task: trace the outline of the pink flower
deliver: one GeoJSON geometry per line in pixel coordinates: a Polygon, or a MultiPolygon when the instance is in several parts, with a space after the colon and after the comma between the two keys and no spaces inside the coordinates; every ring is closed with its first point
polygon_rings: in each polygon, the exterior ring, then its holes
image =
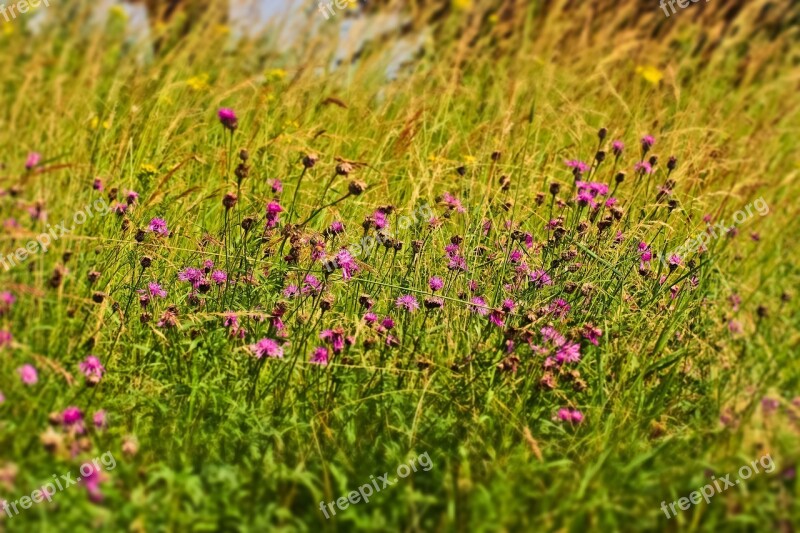
{"type": "Polygon", "coordinates": [[[334,354],[339,354],[344,349],[345,343],[344,330],[340,327],[336,327],[338,328],[323,330],[320,334],[320,339],[331,344],[334,354]]]}
{"type": "Polygon", "coordinates": [[[282,206],[278,202],[272,201],[268,203],[266,210],[267,211],[266,216],[267,228],[272,229],[276,227],[279,221],[279,215],[283,210],[282,206]]]}
{"type": "Polygon", "coordinates": [[[449,210],[454,210],[459,213],[463,213],[467,211],[463,206],[460,200],[453,195],[448,192],[442,193],[441,201],[447,206],[449,210]]]}
{"type": "Polygon", "coordinates": [[[30,386],[36,384],[38,381],[38,374],[37,370],[31,364],[26,364],[19,368],[18,367],[18,372],[23,383],[30,386]]]}
{"type": "Polygon", "coordinates": [[[92,418],[95,428],[99,430],[107,429],[107,414],[105,410],[100,410],[95,412],[92,418]]]}
{"type": "Polygon", "coordinates": [[[83,427],[82,420],[83,422],[83,415],[80,409],[74,406],[70,406],[65,409],[62,414],[62,421],[64,426],[68,428],[74,428],[78,429],[78,433],[82,433],[83,427]]]}
{"type": "Polygon", "coordinates": [[[27,157],[25,167],[27,170],[31,170],[39,165],[41,161],[42,157],[40,153],[36,152],[30,152],[27,157]]]}
{"type": "Polygon", "coordinates": [[[160,218],[153,218],[150,222],[148,227],[149,231],[161,236],[167,237],[169,233],[167,226],[166,221],[160,218]]]}
{"type": "Polygon", "coordinates": [[[274,340],[268,338],[264,338],[249,347],[257,359],[260,359],[264,357],[273,358],[283,358],[283,348],[274,340]]]}
{"type": "Polygon", "coordinates": [[[573,424],[577,424],[581,423],[584,419],[584,415],[579,411],[566,408],[562,408],[558,410],[557,415],[558,419],[565,422],[569,422],[573,424]]]}
{"type": "Polygon", "coordinates": [[[218,111],[218,117],[223,126],[229,130],[232,131],[236,130],[238,126],[238,119],[235,113],[232,109],[228,108],[220,108],[218,111]]]}
{"type": "Polygon", "coordinates": [[[104,477],[101,473],[100,469],[91,463],[88,462],[81,465],[80,470],[82,475],[79,481],[85,486],[90,499],[94,502],[102,502],[103,496],[99,488],[100,483],[104,481],[104,477]],[[88,471],[88,475],[84,473],[88,471]]]}
{"type": "Polygon", "coordinates": [[[219,286],[225,284],[227,280],[227,276],[225,272],[220,270],[215,270],[211,276],[212,281],[219,286]]]}
{"type": "Polygon", "coordinates": [[[634,168],[635,172],[640,172],[643,174],[652,174],[653,170],[649,162],[645,161],[635,163],[634,168]]]}
{"type": "Polygon", "coordinates": [[[316,348],[313,352],[311,357],[310,362],[314,364],[318,364],[322,366],[327,366],[329,357],[329,352],[327,348],[321,346],[316,348]]]}
{"type": "Polygon", "coordinates": [[[80,371],[84,373],[89,383],[94,384],[99,382],[105,372],[105,370],[99,359],[93,355],[89,355],[85,360],[85,361],[79,364],[80,371]]]}
{"type": "Polygon", "coordinates": [[[346,248],[342,248],[335,257],[335,262],[338,267],[342,269],[343,280],[347,281],[352,278],[353,274],[359,270],[359,268],[354,258],[346,248]]]}
{"type": "Polygon", "coordinates": [[[434,276],[429,279],[429,286],[431,290],[435,292],[442,289],[444,285],[444,284],[443,280],[439,277],[438,276],[434,276]]]}
{"type": "Polygon", "coordinates": [[[0,330],[0,348],[8,346],[12,343],[13,339],[12,334],[8,331],[4,330],[0,330]]]}
{"type": "Polygon", "coordinates": [[[541,288],[545,286],[549,286],[553,284],[552,280],[545,270],[536,270],[530,273],[530,282],[537,288],[541,288]]]}
{"type": "Polygon", "coordinates": [[[579,160],[568,160],[564,162],[568,168],[572,168],[576,172],[583,173],[587,172],[591,167],[587,164],[579,160]]]}
{"type": "Polygon", "coordinates": [[[615,156],[618,157],[621,155],[624,150],[624,145],[621,141],[617,140],[616,140],[612,142],[612,150],[615,156]]]}
{"type": "Polygon", "coordinates": [[[486,301],[481,297],[474,297],[469,301],[471,302],[470,309],[471,312],[476,313],[482,316],[488,315],[490,311],[487,307],[486,301]]]}
{"type": "Polygon", "coordinates": [[[395,303],[396,307],[405,309],[409,312],[412,312],[420,308],[418,302],[414,296],[410,294],[402,295],[403,296],[398,297],[395,303]]]}
{"type": "Polygon", "coordinates": [[[149,293],[153,296],[157,296],[161,298],[165,298],[167,296],[167,292],[156,282],[152,282],[148,284],[148,289],[149,293]]]}
{"type": "Polygon", "coordinates": [[[599,339],[603,333],[602,329],[596,327],[590,323],[584,324],[583,333],[584,338],[588,339],[593,345],[598,345],[599,339]]]}
{"type": "Polygon", "coordinates": [[[126,204],[131,205],[137,202],[139,198],[139,194],[135,191],[131,191],[133,190],[127,192],[126,197],[126,204]]]}
{"type": "Polygon", "coordinates": [[[655,142],[655,138],[651,135],[645,135],[641,140],[641,144],[643,152],[647,152],[653,146],[655,142]]]}

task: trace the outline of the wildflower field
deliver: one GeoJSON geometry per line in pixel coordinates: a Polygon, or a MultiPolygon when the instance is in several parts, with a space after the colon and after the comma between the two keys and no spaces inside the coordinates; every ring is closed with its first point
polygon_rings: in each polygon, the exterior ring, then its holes
{"type": "Polygon", "coordinates": [[[401,9],[395,31],[361,40],[342,28],[344,11],[329,20],[310,7],[295,18],[246,34],[210,15],[185,31],[156,23],[144,37],[132,33],[129,10],[70,0],[0,23],[0,223],[0,531],[794,531],[800,521],[796,469],[800,456],[800,310],[798,303],[800,216],[800,5],[792,2],[710,0],[666,18],[657,3],[454,1],[433,20],[424,1],[401,9]],[[414,37],[416,45],[399,60],[396,47],[414,37]]]}

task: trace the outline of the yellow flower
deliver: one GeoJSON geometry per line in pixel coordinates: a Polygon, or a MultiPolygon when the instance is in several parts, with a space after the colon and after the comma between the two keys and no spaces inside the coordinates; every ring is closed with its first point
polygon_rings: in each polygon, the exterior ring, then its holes
{"type": "Polygon", "coordinates": [[[494,13],[490,15],[488,19],[489,23],[493,25],[497,24],[499,21],[499,17],[497,13],[494,13]]]}
{"type": "Polygon", "coordinates": [[[115,5],[109,10],[109,14],[112,18],[124,21],[128,21],[128,14],[121,5],[115,5]]]}
{"type": "Polygon", "coordinates": [[[476,157],[469,155],[468,155],[464,157],[464,163],[468,164],[472,164],[476,162],[476,157]]]}
{"type": "Polygon", "coordinates": [[[663,74],[660,70],[653,66],[636,66],[636,73],[641,75],[646,81],[656,86],[663,78],[663,74]]]}
{"type": "Polygon", "coordinates": [[[102,127],[106,130],[110,128],[111,124],[110,120],[104,120],[101,125],[99,117],[95,116],[91,119],[90,124],[90,128],[94,130],[98,129],[98,127],[102,125],[102,127]]]}
{"type": "Polygon", "coordinates": [[[207,89],[209,86],[208,82],[209,78],[209,75],[205,73],[197,76],[194,76],[187,80],[187,85],[192,89],[196,91],[201,91],[207,89]]]}
{"type": "Polygon", "coordinates": [[[230,27],[224,24],[220,24],[215,27],[215,30],[217,34],[222,36],[226,35],[230,33],[230,27]]]}
{"type": "Polygon", "coordinates": [[[3,34],[7,36],[13,35],[14,31],[14,26],[10,23],[6,23],[4,24],[3,25],[3,34]]]}
{"type": "Polygon", "coordinates": [[[281,81],[285,78],[287,74],[285,70],[278,68],[274,69],[270,69],[265,72],[265,77],[267,82],[277,82],[281,81]]]}
{"type": "Polygon", "coordinates": [[[461,10],[466,10],[471,8],[472,6],[472,0],[453,0],[453,4],[454,8],[461,10]]]}
{"type": "Polygon", "coordinates": [[[149,176],[155,175],[157,173],[157,169],[154,165],[150,164],[142,164],[140,168],[140,174],[141,174],[149,176]]]}

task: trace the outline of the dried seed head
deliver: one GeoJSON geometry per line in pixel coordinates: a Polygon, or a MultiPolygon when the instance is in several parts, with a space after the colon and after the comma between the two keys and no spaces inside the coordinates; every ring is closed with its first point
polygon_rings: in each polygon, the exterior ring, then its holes
{"type": "Polygon", "coordinates": [[[356,196],[360,195],[367,189],[367,185],[364,181],[354,180],[349,183],[348,189],[350,194],[356,196]]]}
{"type": "Polygon", "coordinates": [[[600,150],[596,152],[595,158],[598,163],[602,163],[605,159],[606,155],[605,151],[601,150],[600,150]]]}
{"type": "Polygon", "coordinates": [[[677,158],[674,156],[670,156],[668,160],[667,167],[670,171],[674,170],[676,168],[677,164],[677,158]]]}
{"type": "Polygon", "coordinates": [[[88,279],[91,284],[95,283],[99,277],[100,277],[101,273],[97,271],[90,271],[88,274],[88,279]]]}
{"type": "Polygon", "coordinates": [[[421,240],[413,240],[411,243],[412,251],[416,254],[420,253],[422,249],[423,245],[423,241],[421,240]]]}
{"type": "Polygon", "coordinates": [[[498,161],[501,157],[501,152],[497,151],[496,151],[492,153],[491,157],[492,161],[498,161]]]}
{"type": "Polygon", "coordinates": [[[606,138],[608,131],[606,127],[601,127],[598,132],[598,137],[600,141],[602,141],[606,138]]]}
{"type": "Polygon", "coordinates": [[[245,232],[249,231],[253,226],[256,220],[252,217],[246,217],[241,221],[241,226],[245,232]]]}
{"type": "Polygon", "coordinates": [[[222,203],[226,210],[233,208],[237,202],[238,199],[235,193],[226,193],[223,198],[222,203]]]}
{"type": "Polygon", "coordinates": [[[625,172],[620,171],[616,174],[615,179],[616,183],[619,184],[623,183],[626,175],[625,172]]]}
{"type": "Polygon", "coordinates": [[[316,165],[319,160],[319,155],[311,153],[313,154],[308,154],[303,157],[303,163],[304,167],[308,169],[312,168],[316,165]]]}
{"type": "Polygon", "coordinates": [[[353,165],[347,162],[343,162],[336,165],[336,174],[342,176],[348,176],[352,173],[354,169],[353,165]]]}
{"type": "Polygon", "coordinates": [[[145,269],[150,267],[152,263],[152,259],[148,256],[143,256],[140,261],[140,265],[145,269]]]}
{"type": "Polygon", "coordinates": [[[240,150],[239,154],[239,158],[244,162],[248,160],[249,158],[249,154],[248,150],[244,148],[240,150]]]}
{"type": "Polygon", "coordinates": [[[560,191],[561,186],[560,184],[556,182],[552,182],[549,187],[549,191],[551,195],[556,196],[560,191]]]}
{"type": "Polygon", "coordinates": [[[140,243],[144,242],[146,236],[146,232],[142,229],[138,229],[136,233],[134,239],[135,237],[136,242],[140,243]]]}
{"type": "Polygon", "coordinates": [[[656,166],[658,159],[659,158],[655,155],[651,155],[649,159],[649,163],[652,167],[656,166]]]}
{"type": "Polygon", "coordinates": [[[501,176],[499,183],[500,181],[501,190],[506,191],[508,191],[511,185],[511,179],[507,176],[505,175],[501,176]]]}
{"type": "Polygon", "coordinates": [[[105,295],[103,292],[95,292],[92,296],[92,300],[96,303],[101,303],[104,301],[105,295]]]}

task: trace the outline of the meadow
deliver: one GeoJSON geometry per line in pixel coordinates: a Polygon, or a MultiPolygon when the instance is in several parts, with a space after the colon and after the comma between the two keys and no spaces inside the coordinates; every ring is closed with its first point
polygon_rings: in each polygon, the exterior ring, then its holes
{"type": "Polygon", "coordinates": [[[312,11],[290,46],[275,27],[246,36],[209,18],[184,37],[161,26],[157,55],[147,39],[132,39],[128,15],[117,6],[98,19],[90,1],[51,2],[37,29],[24,16],[0,26],[0,78],[4,99],[0,117],[0,531],[717,531],[792,531],[800,519],[796,470],[800,454],[800,309],[797,304],[800,171],[800,5],[712,0],[666,18],[657,5],[592,2],[455,2],[443,19],[371,40],[358,41],[312,11]],[[420,38],[421,47],[399,62],[394,51],[408,30],[420,38]]]}

